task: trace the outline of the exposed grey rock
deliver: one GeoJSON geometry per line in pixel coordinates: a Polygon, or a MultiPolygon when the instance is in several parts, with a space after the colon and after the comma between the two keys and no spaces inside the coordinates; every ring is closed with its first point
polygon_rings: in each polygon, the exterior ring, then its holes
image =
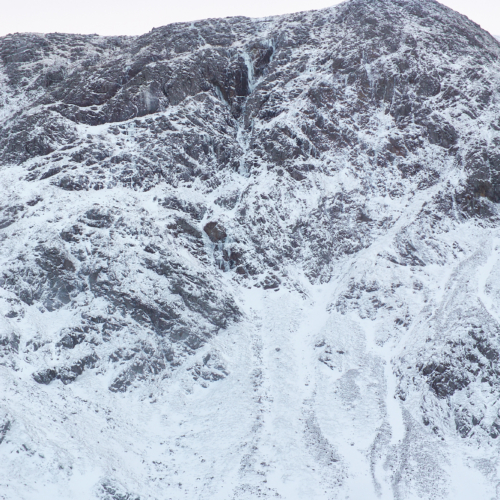
{"type": "Polygon", "coordinates": [[[4,441],[7,434],[11,427],[11,421],[9,420],[7,420],[0,424],[0,445],[4,441]]]}

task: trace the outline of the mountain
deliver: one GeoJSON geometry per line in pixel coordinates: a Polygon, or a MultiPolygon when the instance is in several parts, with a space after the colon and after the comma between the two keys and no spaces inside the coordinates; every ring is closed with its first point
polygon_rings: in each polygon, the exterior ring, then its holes
{"type": "Polygon", "coordinates": [[[432,0],[351,0],[329,9],[261,19],[230,18],[169,25],[138,37],[54,34],[13,34],[0,39],[0,499],[83,499],[119,500],[182,499],[498,499],[500,414],[500,43],[470,20],[432,0]]]}

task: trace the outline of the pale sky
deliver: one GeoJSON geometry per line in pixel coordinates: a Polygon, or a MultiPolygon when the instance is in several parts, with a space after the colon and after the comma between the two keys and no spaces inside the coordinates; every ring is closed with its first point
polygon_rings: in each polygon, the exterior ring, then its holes
{"type": "MultiPolygon", "coordinates": [[[[1,9],[0,24],[0,36],[16,32],[36,32],[97,33],[103,35],[137,35],[145,33],[156,27],[179,21],[189,21],[213,17],[223,17],[241,15],[252,17],[262,17],[271,15],[323,8],[339,3],[338,0],[251,0],[246,2],[231,0],[67,0],[8,0],[1,9]]],[[[500,35],[500,0],[444,0],[442,3],[466,15],[494,35],[500,35]]]]}

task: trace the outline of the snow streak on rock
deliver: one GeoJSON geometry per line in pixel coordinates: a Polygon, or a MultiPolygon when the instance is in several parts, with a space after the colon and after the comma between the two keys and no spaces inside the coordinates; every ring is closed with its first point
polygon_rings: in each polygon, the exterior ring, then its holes
{"type": "Polygon", "coordinates": [[[91,498],[104,500],[191,499],[461,499],[498,497],[500,417],[500,43],[468,19],[431,0],[351,0],[330,9],[262,19],[232,18],[166,26],[139,37],[17,34],[0,38],[0,485],[1,500],[91,498]]]}

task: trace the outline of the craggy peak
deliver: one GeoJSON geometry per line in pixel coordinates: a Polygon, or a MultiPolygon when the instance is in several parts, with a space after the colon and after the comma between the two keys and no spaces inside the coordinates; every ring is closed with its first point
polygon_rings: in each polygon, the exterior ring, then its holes
{"type": "Polygon", "coordinates": [[[467,18],[432,0],[350,0],[329,9],[258,19],[240,17],[167,25],[139,37],[24,33],[0,37],[0,500],[438,500],[499,499],[500,475],[500,42],[467,18]]]}

